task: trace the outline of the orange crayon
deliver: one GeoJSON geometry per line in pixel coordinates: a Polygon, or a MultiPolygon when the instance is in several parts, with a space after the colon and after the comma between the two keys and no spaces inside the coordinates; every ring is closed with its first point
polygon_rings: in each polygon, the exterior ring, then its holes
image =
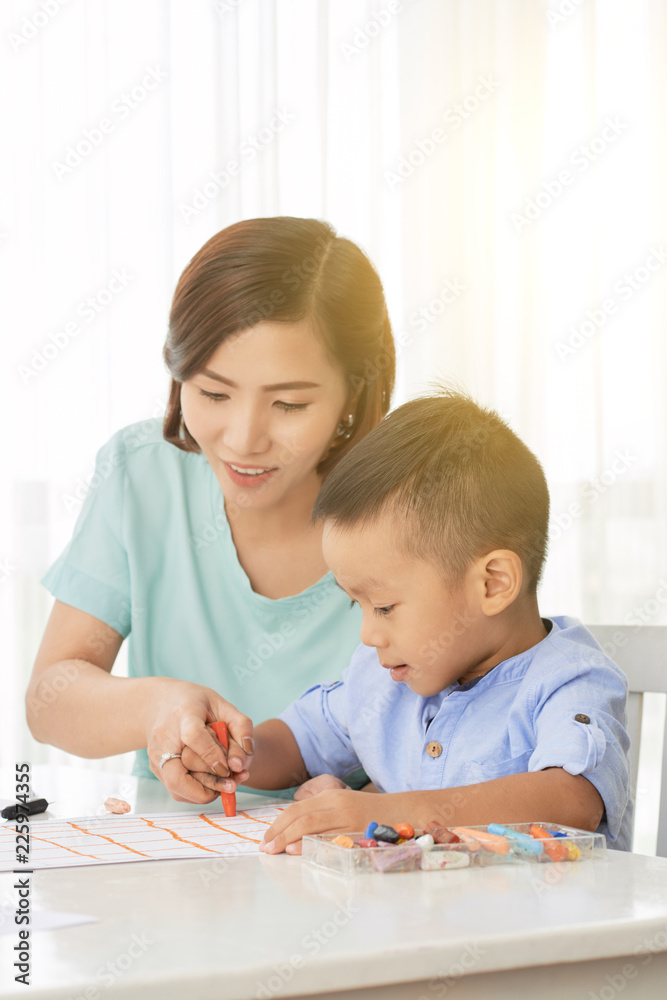
{"type": "Polygon", "coordinates": [[[471,838],[479,843],[488,851],[500,854],[508,854],[510,850],[510,843],[506,837],[496,834],[492,834],[484,831],[461,827],[453,827],[452,831],[466,842],[471,838]]]}
{"type": "MultiPolygon", "coordinates": [[[[221,792],[220,795],[222,804],[226,817],[236,817],[236,792],[231,793],[221,792]]],[[[229,741],[227,725],[224,721],[221,721],[212,723],[212,727],[219,741],[226,751],[229,747],[229,741]]]]}

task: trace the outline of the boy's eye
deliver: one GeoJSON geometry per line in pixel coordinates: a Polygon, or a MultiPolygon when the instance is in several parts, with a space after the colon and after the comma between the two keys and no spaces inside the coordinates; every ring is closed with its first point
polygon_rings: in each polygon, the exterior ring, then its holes
{"type": "MultiPolygon", "coordinates": [[[[387,616],[392,610],[393,606],[387,606],[380,608],[374,608],[374,614],[380,616],[387,616]]],[[[349,608],[352,609],[358,603],[355,599],[350,600],[349,608]]]]}

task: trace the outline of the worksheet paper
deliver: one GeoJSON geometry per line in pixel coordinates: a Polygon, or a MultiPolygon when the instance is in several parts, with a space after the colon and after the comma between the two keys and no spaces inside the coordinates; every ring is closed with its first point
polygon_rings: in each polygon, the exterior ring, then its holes
{"type": "Polygon", "coordinates": [[[30,823],[30,851],[27,865],[16,862],[16,831],[13,823],[9,822],[0,829],[0,873],[23,869],[34,870],[153,860],[225,857],[257,853],[265,832],[285,806],[266,805],[239,811],[235,818],[227,818],[223,811],[195,813],[167,813],[142,816],[131,814],[48,820],[30,823]]]}

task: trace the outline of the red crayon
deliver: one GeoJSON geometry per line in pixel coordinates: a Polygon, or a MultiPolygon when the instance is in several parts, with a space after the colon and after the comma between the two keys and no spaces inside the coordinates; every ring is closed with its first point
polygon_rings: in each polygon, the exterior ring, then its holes
{"type": "MultiPolygon", "coordinates": [[[[236,817],[236,792],[231,793],[221,792],[220,795],[223,808],[227,817],[236,817]]],[[[224,721],[221,721],[212,723],[212,727],[219,741],[226,751],[229,747],[229,741],[227,725],[224,721]]]]}

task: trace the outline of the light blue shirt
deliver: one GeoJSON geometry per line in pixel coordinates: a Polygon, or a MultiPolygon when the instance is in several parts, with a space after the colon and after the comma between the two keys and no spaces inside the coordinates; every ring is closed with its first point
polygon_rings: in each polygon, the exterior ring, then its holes
{"type": "Polygon", "coordinates": [[[459,686],[457,682],[433,697],[418,696],[402,682],[394,682],[372,648],[359,644],[341,680],[312,687],[279,716],[293,731],[309,775],[332,773],[342,778],[361,765],[380,791],[434,790],[483,782],[511,774],[561,767],[573,775],[583,774],[600,793],[606,810],[599,828],[614,848],[629,851],[632,809],[629,795],[628,740],[626,729],[627,682],[623,673],[603,652],[589,631],[572,617],[553,618],[550,633],[534,647],[497,665],[488,674],[459,686]],[[432,740],[442,745],[441,755],[432,758],[425,749],[432,740]],[[577,715],[590,718],[588,723],[576,720],[577,715]]]}
{"type": "MultiPolygon", "coordinates": [[[[359,642],[361,611],[349,608],[349,601],[329,573],[299,594],[274,600],[255,592],[239,561],[226,515],[221,488],[205,455],[182,451],[162,438],[161,421],[156,419],[129,426],[117,432],[99,451],[94,475],[69,544],[41,581],[58,600],[93,615],[129,639],[129,674],[134,677],[160,676],[188,680],[212,688],[256,722],[273,717],[314,682],[339,677],[359,642]]],[[[137,753],[134,773],[152,778],[145,749],[137,753]]],[[[91,636],[91,649],[103,639],[91,636]]]]}

